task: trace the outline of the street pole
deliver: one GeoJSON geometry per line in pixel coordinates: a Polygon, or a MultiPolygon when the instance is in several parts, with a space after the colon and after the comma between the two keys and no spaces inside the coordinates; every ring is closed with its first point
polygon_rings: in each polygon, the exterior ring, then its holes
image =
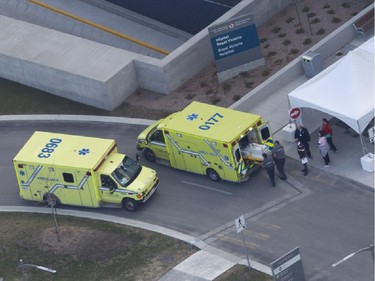
{"type": "Polygon", "coordinates": [[[370,244],[369,246],[358,250],[357,251],[350,254],[345,257],[339,261],[333,264],[332,263],[332,267],[336,267],[338,265],[351,258],[355,255],[361,252],[367,251],[371,251],[373,261],[374,263],[374,244],[370,244]]]}
{"type": "Polygon", "coordinates": [[[27,274],[25,270],[26,267],[33,267],[38,269],[44,271],[52,273],[56,273],[56,270],[42,266],[30,264],[24,264],[22,259],[20,259],[20,263],[17,267],[17,269],[21,269],[23,274],[23,277],[24,281],[27,281],[28,279],[27,274]]]}
{"type": "Polygon", "coordinates": [[[251,269],[249,257],[248,252],[246,245],[243,231],[241,231],[243,241],[245,250],[245,253],[247,260],[249,270],[251,269]]]}

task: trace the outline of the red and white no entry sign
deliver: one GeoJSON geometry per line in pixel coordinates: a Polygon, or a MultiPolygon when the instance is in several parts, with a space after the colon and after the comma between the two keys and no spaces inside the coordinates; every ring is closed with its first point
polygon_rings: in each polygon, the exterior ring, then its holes
{"type": "Polygon", "coordinates": [[[289,114],[291,119],[296,119],[301,116],[301,109],[299,108],[293,108],[289,110],[289,114]]]}

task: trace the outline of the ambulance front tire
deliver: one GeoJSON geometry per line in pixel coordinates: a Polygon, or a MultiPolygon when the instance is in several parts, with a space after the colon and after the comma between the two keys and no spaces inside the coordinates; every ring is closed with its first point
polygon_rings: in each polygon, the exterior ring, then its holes
{"type": "Polygon", "coordinates": [[[125,198],[122,202],[123,207],[129,211],[132,212],[136,211],[138,208],[138,204],[134,199],[128,198],[126,200],[125,198]]]}
{"type": "Polygon", "coordinates": [[[208,177],[213,181],[221,181],[221,179],[219,175],[215,170],[211,169],[207,169],[207,171],[206,172],[208,177]]]}
{"type": "Polygon", "coordinates": [[[50,193],[46,193],[45,195],[44,193],[43,200],[47,202],[48,206],[56,208],[57,207],[60,205],[61,205],[61,203],[59,199],[56,195],[50,193]]]}
{"type": "Polygon", "coordinates": [[[151,162],[155,162],[156,161],[156,157],[154,152],[150,149],[146,148],[145,149],[143,152],[145,157],[147,161],[151,162]]]}

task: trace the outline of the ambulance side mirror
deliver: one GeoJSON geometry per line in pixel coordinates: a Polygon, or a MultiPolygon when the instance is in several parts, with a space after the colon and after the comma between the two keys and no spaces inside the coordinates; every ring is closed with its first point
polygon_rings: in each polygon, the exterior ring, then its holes
{"type": "Polygon", "coordinates": [[[139,153],[136,153],[136,157],[135,158],[137,163],[141,162],[140,161],[140,157],[139,153]]]}

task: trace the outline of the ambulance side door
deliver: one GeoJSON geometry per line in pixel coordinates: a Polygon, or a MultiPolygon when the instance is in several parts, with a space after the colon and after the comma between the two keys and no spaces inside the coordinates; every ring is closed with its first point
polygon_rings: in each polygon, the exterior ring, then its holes
{"type": "Polygon", "coordinates": [[[150,136],[149,141],[148,147],[153,151],[156,157],[162,159],[169,160],[169,156],[167,150],[165,142],[165,138],[163,134],[162,130],[155,130],[155,132],[150,136]]]}
{"type": "Polygon", "coordinates": [[[118,188],[117,184],[114,179],[110,176],[109,175],[101,174],[100,177],[100,186],[99,188],[100,192],[103,202],[108,203],[117,203],[117,204],[121,203],[121,197],[119,192],[116,192],[117,188],[118,188]]]}

